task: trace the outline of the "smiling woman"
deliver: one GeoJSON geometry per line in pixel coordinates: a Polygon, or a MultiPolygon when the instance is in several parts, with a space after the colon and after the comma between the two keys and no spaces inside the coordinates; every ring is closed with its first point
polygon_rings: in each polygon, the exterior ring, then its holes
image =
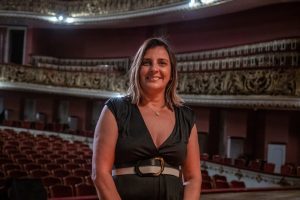
{"type": "Polygon", "coordinates": [[[199,200],[200,194],[201,178],[199,148],[194,114],[192,110],[185,106],[176,92],[177,80],[176,61],[173,53],[165,41],[160,38],[152,38],[145,41],[138,51],[131,66],[130,85],[127,96],[108,100],[100,116],[95,132],[93,162],[93,178],[100,199],[117,199],[132,200],[137,199],[150,200],[199,200]],[[185,188],[183,182],[185,180],[185,188]]]}
{"type": "Polygon", "coordinates": [[[143,59],[140,70],[140,82],[143,94],[144,93],[145,94],[149,92],[155,93],[160,94],[158,93],[164,94],[165,90],[166,87],[170,80],[171,72],[170,60],[167,52],[164,47],[155,47],[153,48],[148,50],[143,59]]]}

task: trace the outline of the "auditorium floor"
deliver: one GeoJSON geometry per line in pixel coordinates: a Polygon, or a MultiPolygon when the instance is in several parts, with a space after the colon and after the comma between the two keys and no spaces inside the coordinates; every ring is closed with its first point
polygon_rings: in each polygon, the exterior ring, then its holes
{"type": "Polygon", "coordinates": [[[219,199],[226,200],[300,200],[300,190],[293,190],[291,191],[271,191],[265,192],[267,191],[259,192],[249,192],[231,193],[227,193],[209,194],[202,194],[201,196],[201,200],[221,200],[219,199]]]}

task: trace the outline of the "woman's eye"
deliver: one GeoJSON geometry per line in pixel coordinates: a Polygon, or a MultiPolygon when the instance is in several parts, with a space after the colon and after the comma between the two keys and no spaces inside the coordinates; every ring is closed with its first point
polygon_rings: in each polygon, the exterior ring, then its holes
{"type": "Polygon", "coordinates": [[[142,64],[144,66],[149,66],[151,63],[148,61],[143,61],[142,64]]]}
{"type": "Polygon", "coordinates": [[[159,65],[165,66],[167,63],[163,61],[158,63],[161,64],[159,65]]]}

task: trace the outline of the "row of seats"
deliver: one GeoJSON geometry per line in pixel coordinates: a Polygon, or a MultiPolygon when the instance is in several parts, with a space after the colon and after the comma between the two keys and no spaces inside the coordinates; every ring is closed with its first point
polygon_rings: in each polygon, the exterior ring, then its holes
{"type": "Polygon", "coordinates": [[[6,187],[8,182],[15,179],[39,179],[47,192],[48,197],[62,197],[69,196],[92,195],[96,195],[96,191],[91,179],[91,167],[92,150],[85,144],[79,141],[67,141],[57,136],[33,135],[29,132],[24,132],[17,133],[10,129],[0,130],[0,191],[5,189],[8,190],[6,187]]]}
{"type": "MultiPolygon", "coordinates": [[[[93,195],[93,196],[97,195],[96,189],[92,183],[83,179],[84,178],[74,176],[70,176],[66,177],[62,180],[56,177],[50,176],[46,176],[48,177],[43,177],[38,179],[30,177],[23,177],[16,179],[4,179],[0,177],[0,196],[9,196],[14,195],[10,193],[17,192],[12,189],[23,191],[21,187],[25,186],[20,184],[18,188],[12,188],[11,183],[14,182],[22,182],[26,181],[30,183],[34,182],[40,185],[38,192],[42,192],[46,194],[50,198],[66,197],[79,196],[89,196],[93,195]]],[[[37,192],[36,188],[29,188],[36,191],[32,192],[37,192]]],[[[30,198],[24,198],[27,199],[32,199],[30,198]]]]}
{"type": "Polygon", "coordinates": [[[5,126],[21,128],[29,129],[42,130],[56,132],[65,132],[69,134],[82,136],[87,137],[93,137],[93,131],[89,130],[73,130],[69,128],[68,124],[54,123],[48,123],[29,121],[9,120],[5,120],[1,123],[5,126]]]}
{"type": "Polygon", "coordinates": [[[86,71],[85,67],[86,68],[97,68],[99,69],[104,68],[102,69],[106,71],[113,70],[121,70],[125,68],[128,68],[129,60],[128,58],[122,58],[100,59],[65,59],[53,57],[45,56],[40,56],[36,55],[31,57],[31,63],[33,66],[42,67],[53,69],[66,70],[66,69],[71,70],[86,71]]]}
{"type": "Polygon", "coordinates": [[[245,184],[243,181],[233,180],[230,182],[228,182],[226,176],[216,174],[211,177],[211,175],[210,177],[207,170],[201,170],[202,178],[202,189],[206,190],[211,189],[217,189],[236,188],[246,188],[245,184]]]}
{"type": "MultiPolygon", "coordinates": [[[[275,164],[273,163],[264,162],[264,161],[258,159],[252,160],[247,160],[244,158],[239,158],[232,160],[231,158],[223,157],[219,155],[212,155],[210,159],[210,157],[207,153],[203,153],[201,156],[201,160],[207,160],[226,165],[234,166],[235,167],[245,169],[250,169],[250,170],[262,172],[267,173],[274,173],[275,168],[275,164]]],[[[297,166],[288,163],[283,165],[282,164],[280,174],[287,176],[300,176],[300,166],[295,167],[297,166]]]]}

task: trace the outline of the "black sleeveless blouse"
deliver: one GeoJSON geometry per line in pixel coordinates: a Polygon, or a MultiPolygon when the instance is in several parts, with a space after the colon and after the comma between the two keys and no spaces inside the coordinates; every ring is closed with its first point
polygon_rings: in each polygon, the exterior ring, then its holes
{"type": "MultiPolygon", "coordinates": [[[[174,107],[176,121],[172,132],[168,138],[158,147],[155,146],[149,131],[137,106],[137,105],[131,103],[130,99],[127,97],[123,97],[119,98],[111,98],[106,103],[107,106],[113,114],[117,122],[118,130],[118,137],[115,152],[115,158],[114,165],[116,168],[136,163],[137,161],[144,160],[159,156],[164,158],[165,162],[171,165],[179,167],[183,164],[186,155],[187,145],[192,128],[195,123],[195,116],[192,110],[186,106],[174,107]]],[[[114,176],[114,180],[118,191],[122,199],[123,200],[179,200],[183,198],[183,186],[181,178],[170,175],[161,175],[157,177],[141,177],[134,174],[132,175],[126,175],[114,176]]]]}

